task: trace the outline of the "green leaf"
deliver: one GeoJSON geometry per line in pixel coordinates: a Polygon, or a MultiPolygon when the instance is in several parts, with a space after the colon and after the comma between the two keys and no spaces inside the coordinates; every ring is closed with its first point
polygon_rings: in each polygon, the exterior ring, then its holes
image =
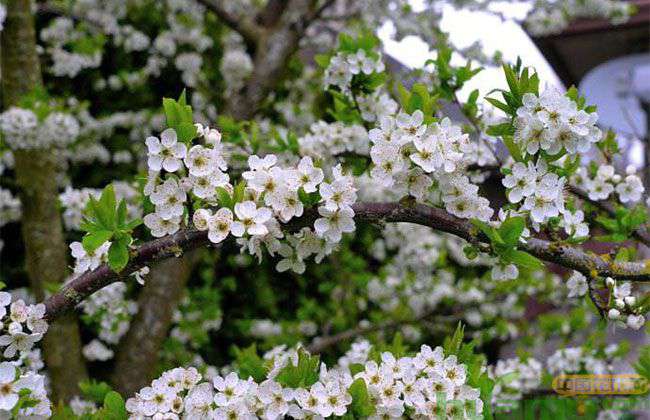
{"type": "MultiPolygon", "coordinates": [[[[485,99],[491,104],[504,112],[509,115],[513,115],[513,110],[506,104],[493,98],[490,98],[486,97],[485,99]]],[[[488,133],[489,135],[489,130],[488,133]]]]}
{"type": "Polygon", "coordinates": [[[457,355],[459,352],[463,341],[464,335],[464,325],[459,321],[456,329],[452,337],[445,337],[443,347],[445,354],[450,355],[452,354],[457,355]]]}
{"type": "Polygon", "coordinates": [[[325,54],[317,54],[314,58],[315,62],[322,68],[327,68],[331,59],[331,55],[325,54]]]}
{"type": "Polygon", "coordinates": [[[117,240],[113,241],[109,249],[108,256],[108,263],[110,268],[114,271],[118,273],[124,269],[128,263],[129,259],[129,253],[128,246],[131,240],[130,237],[125,236],[117,240]]]}
{"type": "Polygon", "coordinates": [[[97,208],[96,208],[98,218],[101,214],[102,219],[105,219],[109,227],[114,228],[115,226],[116,199],[114,189],[112,184],[105,187],[97,203],[97,208]]]}
{"type": "Polygon", "coordinates": [[[518,145],[515,143],[513,137],[509,135],[504,135],[502,138],[504,143],[515,161],[520,162],[524,160],[521,152],[518,145]]]}
{"type": "Polygon", "coordinates": [[[122,228],[125,226],[126,222],[127,212],[127,207],[126,202],[123,198],[119,203],[118,205],[116,217],[116,224],[118,228],[122,228]]]}
{"type": "Polygon", "coordinates": [[[487,130],[487,134],[491,136],[497,137],[509,135],[514,135],[515,131],[513,124],[509,123],[503,123],[489,126],[487,130]]]}
{"type": "Polygon", "coordinates": [[[82,242],[83,247],[86,252],[91,253],[97,249],[103,244],[107,241],[111,239],[113,235],[113,231],[103,230],[99,230],[90,232],[83,237],[82,242]]]}
{"type": "Polygon", "coordinates": [[[163,98],[163,109],[166,117],[167,127],[177,127],[181,121],[181,117],[179,109],[175,100],[170,98],[163,98]]]}
{"type": "Polygon", "coordinates": [[[506,261],[511,262],[523,268],[531,270],[535,270],[543,268],[543,264],[540,260],[533,256],[525,252],[513,249],[502,255],[508,260],[506,261]]]}
{"type": "Polygon", "coordinates": [[[143,223],[142,219],[138,218],[128,222],[123,227],[124,230],[129,232],[133,230],[137,227],[141,225],[143,223]]]}
{"type": "Polygon", "coordinates": [[[86,380],[79,383],[79,388],[85,398],[93,401],[99,404],[103,402],[106,396],[112,389],[107,383],[103,382],[99,382],[91,379],[92,380],[86,380]]]}
{"type": "Polygon", "coordinates": [[[240,377],[245,378],[252,377],[255,381],[259,383],[266,379],[267,370],[262,359],[258,356],[255,344],[254,344],[244,349],[234,348],[235,356],[237,363],[237,370],[240,377]]]}
{"type": "Polygon", "coordinates": [[[195,138],[197,133],[196,128],[193,123],[182,122],[178,126],[174,127],[177,134],[178,140],[184,143],[188,144],[195,138]]]}
{"type": "Polygon", "coordinates": [[[473,225],[477,227],[481,232],[487,236],[491,243],[499,245],[504,245],[505,243],[496,229],[488,224],[477,219],[472,219],[471,221],[473,225]]]}
{"type": "Polygon", "coordinates": [[[128,415],[125,407],[125,403],[122,397],[116,391],[112,391],[107,393],[104,400],[104,409],[109,419],[114,420],[118,420],[127,419],[128,415]]]}
{"type": "Polygon", "coordinates": [[[236,203],[242,202],[244,198],[245,193],[246,183],[245,181],[240,181],[242,182],[238,182],[234,188],[233,195],[233,205],[236,203]]]}
{"type": "Polygon", "coordinates": [[[524,230],[525,226],[525,222],[523,217],[508,217],[501,225],[498,231],[501,237],[506,245],[515,246],[518,244],[520,236],[524,230]]]}
{"type": "Polygon", "coordinates": [[[318,356],[310,356],[305,350],[301,349],[298,352],[298,364],[294,366],[291,361],[282,369],[281,369],[276,378],[277,382],[286,387],[295,388],[308,388],[319,380],[319,366],[320,360],[318,356]]]}
{"type": "Polygon", "coordinates": [[[353,415],[356,419],[369,417],[375,413],[375,408],[366,386],[365,381],[361,378],[357,378],[350,386],[348,390],[353,399],[350,407],[353,415]]]}
{"type": "Polygon", "coordinates": [[[216,187],[217,196],[218,198],[218,202],[222,207],[226,207],[231,209],[231,211],[234,207],[234,203],[229,192],[224,188],[222,187],[216,187]]]}

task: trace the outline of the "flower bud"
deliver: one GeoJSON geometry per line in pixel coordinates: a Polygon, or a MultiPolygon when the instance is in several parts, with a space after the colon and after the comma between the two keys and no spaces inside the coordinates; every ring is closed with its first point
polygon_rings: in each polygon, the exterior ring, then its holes
{"type": "Polygon", "coordinates": [[[634,305],[636,302],[636,298],[633,296],[628,296],[624,298],[624,300],[625,304],[629,306],[634,306],[634,305]]]}
{"type": "Polygon", "coordinates": [[[605,283],[608,288],[612,288],[615,284],[615,282],[612,277],[608,277],[605,279],[605,283]]]}
{"type": "Polygon", "coordinates": [[[609,310],[608,314],[608,318],[614,320],[615,320],[619,319],[620,315],[620,313],[617,309],[613,308],[609,310]]]}

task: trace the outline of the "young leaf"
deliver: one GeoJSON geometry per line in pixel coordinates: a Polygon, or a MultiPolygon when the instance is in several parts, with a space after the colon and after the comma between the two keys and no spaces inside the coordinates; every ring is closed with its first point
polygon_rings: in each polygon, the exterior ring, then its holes
{"type": "Polygon", "coordinates": [[[505,243],[506,245],[515,246],[518,244],[520,238],[523,231],[525,227],[525,220],[521,217],[510,217],[503,222],[498,230],[499,234],[505,243]]]}
{"type": "Polygon", "coordinates": [[[358,377],[351,385],[348,390],[352,398],[351,411],[355,418],[365,418],[375,414],[375,408],[369,394],[364,380],[358,377]]]}
{"type": "Polygon", "coordinates": [[[111,239],[113,235],[113,231],[103,230],[99,230],[90,232],[83,237],[82,242],[83,247],[86,252],[90,253],[94,252],[98,248],[107,241],[111,239]]]}
{"type": "Polygon", "coordinates": [[[292,388],[308,388],[319,380],[319,365],[320,361],[318,356],[311,356],[305,351],[301,349],[298,354],[298,364],[294,365],[290,361],[279,373],[275,380],[284,386],[292,388]]]}
{"type": "Polygon", "coordinates": [[[107,418],[114,420],[118,420],[127,419],[128,417],[123,398],[116,391],[112,391],[107,393],[104,400],[104,406],[103,408],[106,412],[107,418]]]}
{"type": "Polygon", "coordinates": [[[503,256],[509,261],[523,268],[531,270],[535,270],[543,268],[543,264],[540,260],[533,256],[525,252],[513,249],[503,256]]]}
{"type": "Polygon", "coordinates": [[[244,349],[234,348],[238,371],[240,378],[246,378],[251,377],[258,383],[266,379],[266,369],[264,365],[264,362],[257,353],[256,347],[254,344],[244,349]]]}
{"type": "Polygon", "coordinates": [[[113,241],[109,249],[108,256],[108,262],[109,266],[113,271],[118,272],[122,271],[127,264],[129,259],[129,255],[128,246],[131,238],[125,236],[117,240],[113,241]]]}

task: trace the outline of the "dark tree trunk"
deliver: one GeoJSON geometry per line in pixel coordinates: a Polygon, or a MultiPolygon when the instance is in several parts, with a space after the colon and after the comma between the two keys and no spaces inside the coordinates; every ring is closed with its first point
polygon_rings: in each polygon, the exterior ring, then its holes
{"type": "MultiPolygon", "coordinates": [[[[56,182],[56,154],[49,150],[15,150],[15,170],[23,209],[22,230],[26,256],[26,268],[34,294],[39,301],[44,299],[44,284],[61,284],[67,276],[67,248],[62,230],[61,219],[58,208],[58,190],[56,182]]],[[[17,105],[22,97],[42,85],[40,69],[36,48],[34,23],[29,0],[8,0],[5,27],[1,34],[2,64],[1,62],[3,101],[5,107],[17,105]]],[[[68,314],[51,323],[43,342],[45,360],[51,381],[54,400],[68,400],[78,393],[78,382],[87,376],[84,362],[81,353],[81,343],[77,321],[74,314],[68,314]]]]}

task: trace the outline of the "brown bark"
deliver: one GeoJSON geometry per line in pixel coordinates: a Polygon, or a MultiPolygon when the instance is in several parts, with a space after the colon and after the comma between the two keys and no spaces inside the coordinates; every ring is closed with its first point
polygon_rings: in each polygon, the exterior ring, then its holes
{"type": "Polygon", "coordinates": [[[183,291],[198,258],[198,250],[185,254],[182,258],[162,261],[153,266],[138,300],[138,312],[132,321],[128,332],[121,342],[118,349],[112,382],[115,389],[123,395],[127,396],[131,395],[150,383],[154,377],[161,347],[167,335],[172,322],[173,313],[181,299],[183,291]]]}
{"type": "MultiPolygon", "coordinates": [[[[56,182],[56,157],[52,150],[17,150],[15,154],[15,169],[23,210],[22,229],[26,258],[26,268],[33,292],[38,300],[44,299],[44,284],[60,284],[67,277],[67,247],[63,235],[60,216],[57,205],[58,199],[58,190],[56,182]]],[[[3,99],[5,107],[19,104],[20,98],[42,85],[40,68],[36,51],[35,31],[29,0],[10,0],[7,4],[7,16],[1,37],[2,59],[1,63],[3,99]]],[[[55,399],[68,400],[78,393],[78,382],[87,376],[84,362],[81,353],[81,342],[76,317],[70,313],[53,322],[43,340],[43,349],[55,399]]]]}

